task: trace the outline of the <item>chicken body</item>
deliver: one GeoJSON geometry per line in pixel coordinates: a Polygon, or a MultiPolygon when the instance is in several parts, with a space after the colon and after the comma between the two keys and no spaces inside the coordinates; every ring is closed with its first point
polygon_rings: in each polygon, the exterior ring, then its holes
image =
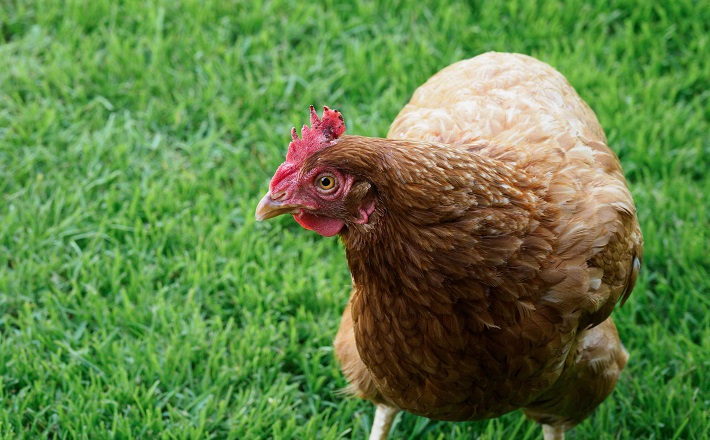
{"type": "Polygon", "coordinates": [[[352,393],[378,404],[378,411],[371,438],[385,438],[396,412],[400,409],[439,420],[477,420],[496,417],[519,408],[544,426],[545,438],[562,438],[563,432],[586,418],[613,389],[628,358],[609,315],[619,300],[625,300],[633,288],[642,255],[642,239],[633,203],[616,156],[609,148],[596,117],[562,75],[546,64],[524,55],[489,53],[447,67],[421,86],[393,123],[386,139],[342,135],[336,117],[324,131],[322,147],[315,148],[311,137],[303,161],[283,163],[283,176],[299,168],[298,177],[277,177],[256,212],[260,220],[290,211],[303,225],[327,235],[339,233],[344,243],[354,288],[334,345],[352,393]],[[313,180],[302,175],[343,181],[337,193],[318,192],[293,202],[313,180]]]}
{"type": "MultiPolygon", "coordinates": [[[[443,144],[418,147],[476,152],[480,164],[469,172],[471,186],[483,185],[481,201],[468,209],[476,223],[455,231],[434,232],[433,242],[446,245],[436,251],[445,267],[458,257],[470,271],[457,277],[444,274],[435,262],[406,261],[402,254],[419,256],[432,250],[416,248],[426,231],[410,231],[394,249],[375,247],[362,250],[349,230],[344,236],[355,287],[335,342],[336,351],[354,392],[362,397],[435,419],[470,420],[495,417],[521,407],[533,419],[563,431],[582,421],[612,391],[627,358],[609,314],[619,299],[631,292],[640,264],[642,241],[633,203],[616,156],[606,145],[606,138],[595,116],[562,75],[543,62],[521,55],[490,53],[449,66],[420,87],[392,125],[387,139],[418,140],[443,144]],[[491,175],[491,183],[478,176],[482,171],[491,175]]],[[[426,174],[412,176],[410,186],[439,197],[439,190],[426,188],[426,174]]],[[[466,166],[444,165],[444,171],[455,175],[466,166]]],[[[412,146],[405,144],[403,157],[412,160],[412,146]]],[[[420,210],[437,210],[442,198],[420,210]]],[[[415,212],[407,206],[403,216],[415,212]]]]}

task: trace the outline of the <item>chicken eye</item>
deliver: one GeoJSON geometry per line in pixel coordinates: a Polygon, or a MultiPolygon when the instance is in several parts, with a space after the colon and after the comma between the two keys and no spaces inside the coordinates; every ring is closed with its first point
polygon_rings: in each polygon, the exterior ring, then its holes
{"type": "Polygon", "coordinates": [[[322,175],[317,178],[317,184],[319,189],[323,191],[330,192],[336,187],[336,180],[334,176],[328,175],[322,175]]]}

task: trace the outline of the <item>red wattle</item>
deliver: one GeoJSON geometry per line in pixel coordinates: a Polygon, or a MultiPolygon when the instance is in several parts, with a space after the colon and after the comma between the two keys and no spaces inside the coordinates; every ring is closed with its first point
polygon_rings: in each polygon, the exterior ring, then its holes
{"type": "Polygon", "coordinates": [[[299,213],[293,215],[295,220],[304,228],[314,231],[319,234],[326,237],[330,237],[338,234],[345,224],[341,220],[318,216],[302,211],[299,213]]]}

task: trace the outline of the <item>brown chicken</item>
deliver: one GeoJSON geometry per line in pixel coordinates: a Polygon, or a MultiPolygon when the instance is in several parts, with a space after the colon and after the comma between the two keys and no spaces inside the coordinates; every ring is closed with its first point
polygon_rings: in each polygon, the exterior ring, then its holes
{"type": "Polygon", "coordinates": [[[546,64],[524,55],[489,53],[448,66],[421,86],[393,123],[386,139],[343,135],[345,126],[340,112],[326,108],[321,120],[311,107],[311,127],[304,126],[300,140],[294,128],[285,163],[279,167],[256,211],[258,221],[289,212],[304,227],[326,236],[341,235],[355,286],[335,341],[336,353],[353,393],[378,405],[370,438],[386,438],[395,415],[400,409],[433,419],[457,421],[493,418],[520,408],[529,417],[542,424],[545,439],[562,439],[566,430],[581,422],[611,393],[628,358],[609,315],[618,301],[624,302],[634,287],[642,255],[642,239],[635,208],[617,157],[610,149],[595,115],[561,74],[546,64]]]}

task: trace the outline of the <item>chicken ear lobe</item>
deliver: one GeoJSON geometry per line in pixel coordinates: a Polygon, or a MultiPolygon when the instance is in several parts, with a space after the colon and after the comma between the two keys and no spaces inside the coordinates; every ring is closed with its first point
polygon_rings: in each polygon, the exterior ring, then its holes
{"type": "Polygon", "coordinates": [[[359,224],[368,224],[370,217],[375,210],[375,206],[376,206],[374,198],[369,198],[364,200],[362,204],[359,209],[360,217],[354,221],[359,224]]]}
{"type": "Polygon", "coordinates": [[[353,185],[348,195],[347,208],[351,214],[353,223],[362,225],[368,223],[376,207],[376,200],[373,187],[369,182],[364,180],[358,182],[353,185]]]}

